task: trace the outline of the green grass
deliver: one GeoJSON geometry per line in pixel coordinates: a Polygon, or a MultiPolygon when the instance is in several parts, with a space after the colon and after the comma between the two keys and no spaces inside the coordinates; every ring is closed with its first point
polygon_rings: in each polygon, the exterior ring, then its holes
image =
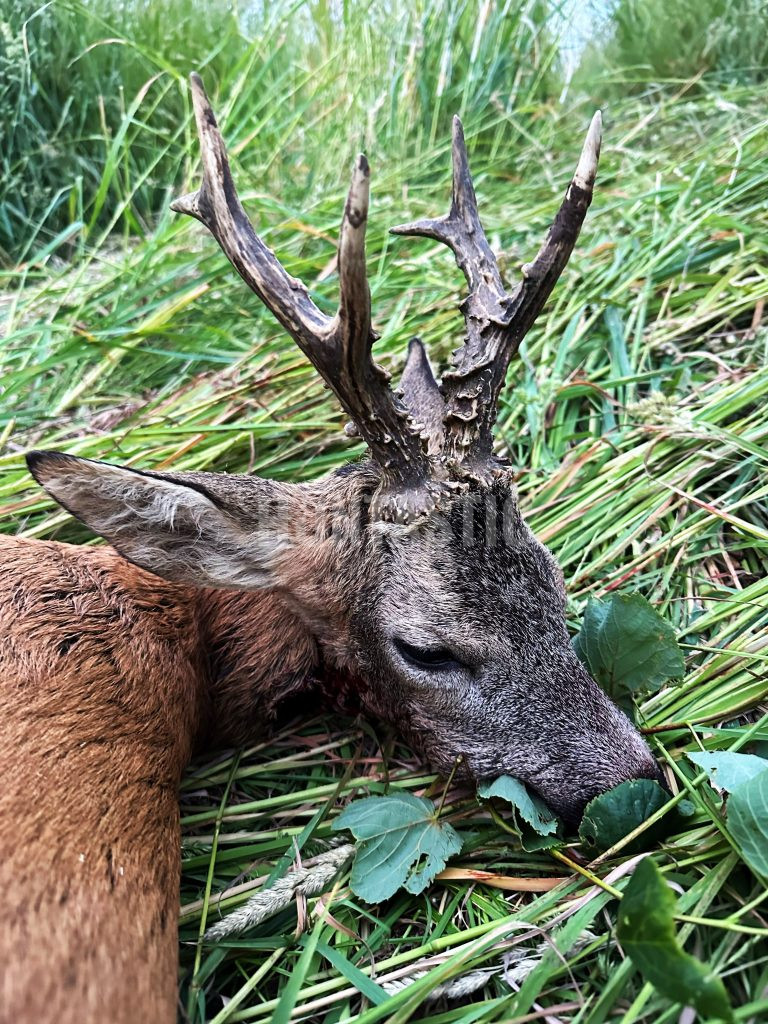
{"type": "MultiPolygon", "coordinates": [[[[693,824],[654,852],[666,877],[680,887],[680,912],[710,923],[682,925],[686,947],[722,974],[741,1022],[765,1019],[768,978],[765,890],[735,853],[720,803],[683,755],[687,749],[748,749],[768,742],[768,582],[767,329],[761,324],[768,281],[768,122],[761,88],[716,84],[704,77],[693,91],[678,83],[608,104],[599,187],[576,254],[510,374],[498,428],[499,446],[513,459],[528,520],[564,565],[574,630],[586,598],[618,588],[642,592],[675,627],[688,655],[686,679],[642,702],[639,714],[659,757],[697,808],[693,824]]],[[[463,790],[448,793],[449,818],[473,836],[459,863],[505,875],[569,878],[549,893],[515,894],[461,881],[438,881],[421,897],[402,894],[373,909],[355,900],[343,875],[331,898],[310,901],[300,936],[294,908],[218,948],[200,943],[201,930],[260,884],[326,848],[335,814],[349,797],[394,787],[440,795],[442,788],[384,726],[328,716],[293,724],[270,742],[234,755],[225,752],[191,768],[183,787],[182,1003],[191,1021],[495,1022],[550,1018],[586,1024],[677,1021],[681,1012],[643,983],[614,941],[615,901],[549,855],[521,853],[463,790]],[[545,955],[516,990],[497,972],[473,994],[449,1003],[426,1000],[431,987],[538,947],[558,927],[587,927],[592,935],[562,958],[545,955]],[[391,995],[390,982],[415,981],[391,995]]],[[[0,500],[7,532],[90,543],[91,537],[43,495],[23,470],[23,451],[39,445],[147,468],[223,469],[295,480],[315,477],[360,451],[342,438],[342,416],[302,357],[242,286],[202,228],[161,211],[155,224],[140,212],[154,201],[130,160],[136,139],[157,165],[193,182],[195,157],[180,65],[171,64],[133,110],[135,86],[109,145],[110,158],[72,209],[71,227],[26,224],[21,259],[0,277],[5,339],[0,348],[0,500]],[[149,114],[172,100],[185,115],[168,137],[152,131],[149,114]]],[[[426,241],[391,239],[388,226],[446,208],[449,186],[447,119],[457,108],[464,116],[483,220],[509,276],[534,252],[570,175],[591,111],[572,90],[558,104],[550,97],[558,66],[549,39],[522,18],[489,17],[478,33],[471,8],[433,2],[392,18],[350,19],[336,35],[324,4],[316,4],[306,47],[296,49],[295,20],[284,5],[220,73],[217,103],[246,205],[268,241],[327,309],[335,302],[335,278],[322,272],[330,259],[352,154],[363,143],[374,166],[369,265],[380,360],[396,371],[411,333],[420,332],[441,361],[461,338],[461,277],[446,252],[426,241]]],[[[627,859],[619,849],[588,869],[622,888],[627,859]]]]}
{"type": "Polygon", "coordinates": [[[248,147],[246,180],[289,202],[309,191],[322,196],[358,143],[374,157],[415,158],[443,135],[453,113],[471,108],[486,115],[476,118],[475,131],[482,131],[500,109],[526,126],[531,105],[558,94],[557,48],[545,25],[546,4],[540,0],[487,4],[478,18],[471,0],[400,0],[384,8],[374,3],[337,5],[280,0],[263,7],[247,2],[240,8],[226,0],[194,4],[184,0],[61,0],[39,6],[36,0],[5,0],[0,7],[0,175],[0,262],[36,261],[42,248],[67,258],[99,245],[106,232],[145,236],[173,187],[182,183],[193,149],[185,78],[190,68],[203,71],[210,92],[220,85],[227,96],[225,112],[235,148],[248,147]]]}
{"type": "Polygon", "coordinates": [[[591,35],[587,51],[582,58],[578,77],[586,82],[600,70],[613,80],[614,94],[625,94],[628,89],[642,89],[648,81],[661,82],[675,79],[681,82],[696,80],[704,71],[724,82],[763,82],[768,72],[768,42],[763,30],[766,13],[762,0],[670,0],[617,0],[609,6],[593,0],[591,4],[594,22],[603,29],[591,35]]]}

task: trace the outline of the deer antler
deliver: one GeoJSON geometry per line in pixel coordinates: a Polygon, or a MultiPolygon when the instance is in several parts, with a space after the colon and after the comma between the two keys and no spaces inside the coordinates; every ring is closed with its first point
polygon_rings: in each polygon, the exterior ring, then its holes
{"type": "Polygon", "coordinates": [[[467,335],[464,344],[454,355],[453,368],[443,375],[441,389],[446,401],[443,459],[451,475],[487,484],[494,476],[492,429],[509,362],[537,317],[568,260],[591,201],[601,142],[601,117],[598,111],[592,120],[576,171],[548,234],[534,261],[523,267],[523,278],[511,294],[506,291],[479,218],[460,118],[454,117],[452,153],[453,169],[452,203],[449,213],[443,218],[422,220],[392,228],[392,233],[432,237],[451,248],[469,286],[469,295],[460,306],[466,322],[467,335]]]}
{"type": "Polygon", "coordinates": [[[451,247],[470,288],[461,308],[468,328],[465,343],[454,355],[453,368],[443,375],[440,397],[422,350],[417,346],[404,376],[403,391],[424,408],[430,423],[417,423],[389,386],[389,375],[372,359],[373,332],[365,260],[365,236],[369,196],[369,166],[363,154],[357,158],[342,220],[338,255],[340,298],[338,313],[331,319],[316,306],[303,283],[291,277],[255,232],[237,196],[221,134],[199,75],[191,74],[190,80],[203,164],[203,180],[200,189],[171,203],[174,210],[198,218],[211,232],[236,270],[298,344],[340,401],[382,472],[382,481],[372,502],[372,517],[404,523],[420,519],[457,487],[489,483],[500,469],[492,453],[492,428],[509,361],[540,311],[569,258],[591,200],[600,148],[601,124],[599,112],[593,118],[575,174],[546,239],[534,261],[523,268],[523,278],[511,294],[506,291],[479,218],[460,119],[454,117],[452,205],[447,216],[392,228],[393,233],[429,236],[451,247]],[[417,386],[428,393],[426,406],[417,386]]]}
{"type": "Polygon", "coordinates": [[[338,258],[341,299],[336,317],[329,318],[313,302],[305,286],[288,274],[269,248],[259,238],[244,211],[234,185],[223,140],[199,75],[191,74],[190,81],[202,157],[203,179],[200,189],[171,203],[172,209],[199,219],[210,231],[244,281],[267,306],[323,377],[355,424],[384,477],[373,501],[373,517],[408,523],[434,508],[444,487],[433,478],[433,466],[421,443],[418,424],[411,423],[408,413],[388,385],[389,375],[373,361],[371,350],[377,336],[371,328],[370,297],[365,268],[365,236],[369,195],[369,166],[364,155],[357,158],[343,215],[338,258]]]}

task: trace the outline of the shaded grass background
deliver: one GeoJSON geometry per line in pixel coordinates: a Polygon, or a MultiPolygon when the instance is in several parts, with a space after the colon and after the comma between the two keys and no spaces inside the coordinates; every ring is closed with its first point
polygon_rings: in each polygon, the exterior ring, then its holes
{"type": "MultiPolygon", "coordinates": [[[[448,207],[450,115],[463,115],[483,220],[510,282],[537,247],[571,174],[595,101],[604,105],[606,134],[598,191],[573,259],[511,372],[496,433],[517,468],[525,514],[565,567],[574,629],[586,598],[621,588],[641,591],[674,624],[687,653],[687,678],[643,702],[638,713],[678,789],[688,790],[698,809],[692,830],[670,838],[656,858],[681,891],[681,909],[710,923],[683,926],[686,946],[722,973],[741,1020],[761,1020],[768,1008],[765,891],[735,853],[719,803],[682,755],[686,749],[749,749],[768,740],[766,663],[768,659],[766,418],[768,330],[762,325],[768,268],[768,153],[758,8],[743,47],[712,66],[705,36],[683,70],[668,67],[648,41],[639,63],[620,27],[627,3],[605,22],[597,64],[592,49],[573,83],[564,78],[558,34],[569,11],[540,3],[290,4],[190,7],[184,1],[34,5],[6,0],[0,20],[2,121],[0,216],[3,340],[0,350],[0,499],[7,532],[81,542],[93,539],[33,486],[23,467],[23,451],[40,445],[145,468],[216,469],[300,480],[316,476],[360,452],[342,437],[343,417],[303,359],[239,282],[205,231],[167,213],[167,199],[194,179],[197,155],[184,80],[191,64],[202,69],[225,130],[242,196],[264,238],[329,311],[335,302],[334,244],[351,158],[363,146],[374,167],[369,262],[380,361],[397,373],[408,337],[418,331],[441,364],[460,340],[462,280],[448,253],[426,241],[390,238],[387,226],[448,207]]],[[[594,938],[565,957],[545,956],[516,993],[501,974],[456,1002],[431,1004],[428,989],[535,945],[590,884],[577,874],[549,894],[516,896],[462,882],[438,883],[419,898],[404,894],[375,909],[359,904],[343,883],[297,937],[295,911],[286,912],[240,940],[212,950],[198,941],[203,924],[247,896],[248,888],[325,848],[336,809],[350,795],[394,787],[441,792],[422,765],[382,727],[331,717],[294,724],[268,744],[198,764],[183,789],[182,1018],[193,1020],[513,1021],[532,1013],[581,1022],[676,1021],[680,1013],[639,980],[612,938],[615,907],[595,890],[582,911],[594,938]],[[407,980],[428,969],[426,979],[392,997],[380,982],[398,971],[407,980]]],[[[519,851],[461,790],[448,796],[450,818],[473,835],[460,862],[510,875],[562,876],[563,864],[519,851]]],[[[619,850],[595,869],[600,877],[625,862],[619,850]]],[[[745,1],[717,17],[753,11],[745,1]]]]}

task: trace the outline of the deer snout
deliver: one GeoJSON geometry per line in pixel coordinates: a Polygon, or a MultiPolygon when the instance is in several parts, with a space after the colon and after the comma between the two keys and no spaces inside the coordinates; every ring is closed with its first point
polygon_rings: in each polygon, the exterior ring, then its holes
{"type": "Polygon", "coordinates": [[[559,786],[552,777],[548,781],[549,796],[541,793],[546,802],[570,824],[579,824],[589,800],[625,782],[642,779],[653,780],[669,792],[665,778],[647,742],[625,713],[616,706],[579,664],[573,675],[581,696],[581,710],[576,725],[564,742],[565,755],[559,767],[559,786]]]}
{"type": "Polygon", "coordinates": [[[604,693],[580,666],[575,666],[570,690],[571,700],[558,707],[554,702],[548,706],[546,717],[538,717],[539,730],[525,749],[513,744],[504,760],[507,773],[518,777],[536,791],[552,810],[569,825],[578,825],[589,800],[630,780],[651,779],[667,789],[663,774],[645,739],[631,721],[604,693]]]}
{"type": "Polygon", "coordinates": [[[650,755],[648,760],[625,772],[618,773],[609,781],[604,777],[592,784],[586,784],[574,792],[548,798],[542,791],[541,795],[556,814],[563,819],[566,824],[572,827],[578,827],[589,802],[597,796],[625,782],[637,779],[650,779],[656,782],[668,793],[669,788],[664,776],[654,758],[650,755]]]}
{"type": "Polygon", "coordinates": [[[532,785],[553,810],[569,825],[577,826],[580,822],[587,804],[595,797],[625,782],[640,779],[649,779],[656,782],[669,792],[669,788],[660,767],[642,736],[619,710],[612,708],[620,722],[619,737],[613,735],[608,742],[605,733],[583,738],[578,756],[560,764],[557,780],[552,776],[542,780],[532,780],[532,785]]]}

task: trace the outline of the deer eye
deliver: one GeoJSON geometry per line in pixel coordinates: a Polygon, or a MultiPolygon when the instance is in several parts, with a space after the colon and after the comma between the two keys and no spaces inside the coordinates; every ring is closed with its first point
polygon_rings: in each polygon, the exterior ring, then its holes
{"type": "Polygon", "coordinates": [[[423,671],[441,671],[452,669],[461,668],[461,664],[455,657],[451,651],[443,647],[424,647],[411,644],[400,638],[394,636],[393,641],[395,648],[404,661],[414,667],[423,671]]]}

